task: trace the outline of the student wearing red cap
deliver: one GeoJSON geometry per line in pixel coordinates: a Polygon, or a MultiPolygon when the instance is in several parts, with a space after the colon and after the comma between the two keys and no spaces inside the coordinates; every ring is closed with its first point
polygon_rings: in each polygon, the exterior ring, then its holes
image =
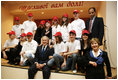
{"type": "Polygon", "coordinates": [[[66,62],[66,66],[63,67],[62,70],[67,70],[71,69],[73,72],[74,73],[78,72],[76,70],[76,65],[78,57],[78,53],[81,48],[80,41],[79,40],[75,40],[76,36],[76,34],[75,30],[71,30],[69,33],[69,42],[66,43],[67,49],[68,51],[65,53],[63,54],[66,56],[68,56],[68,58],[66,62]]]}
{"type": "Polygon", "coordinates": [[[24,33],[23,32],[20,36],[19,42],[16,48],[17,49],[15,58],[14,61],[15,59],[15,64],[18,65],[19,65],[20,61],[20,53],[23,45],[26,41],[26,34],[24,33]]]}
{"type": "Polygon", "coordinates": [[[63,41],[66,42],[69,40],[69,29],[70,31],[69,25],[70,25],[69,21],[68,14],[64,14],[62,17],[61,28],[61,32],[63,36],[62,37],[63,41]]]}
{"type": "Polygon", "coordinates": [[[42,36],[47,36],[49,39],[49,45],[50,45],[52,37],[52,33],[51,22],[50,21],[46,21],[45,26],[45,28],[42,32],[42,36]]]}
{"type": "Polygon", "coordinates": [[[89,36],[89,32],[87,30],[83,30],[82,33],[81,47],[81,50],[79,51],[78,64],[78,71],[80,67],[81,72],[84,73],[85,71],[85,64],[84,63],[85,57],[90,49],[90,47],[89,40],[90,42],[89,36]]]}
{"type": "Polygon", "coordinates": [[[52,22],[52,27],[51,25],[52,29],[52,40],[56,39],[54,37],[54,36],[56,33],[57,32],[61,32],[61,28],[59,24],[59,21],[57,16],[54,16],[52,22]]]}
{"type": "Polygon", "coordinates": [[[12,29],[15,33],[16,34],[16,38],[20,38],[20,36],[24,31],[23,25],[19,23],[21,22],[20,21],[19,17],[16,17],[14,18],[15,24],[12,28],[12,29]]]}
{"type": "Polygon", "coordinates": [[[31,33],[33,34],[33,38],[36,32],[37,28],[37,27],[36,23],[33,21],[32,20],[33,16],[32,13],[28,13],[28,20],[23,22],[24,33],[32,32],[31,33]]]}
{"type": "Polygon", "coordinates": [[[39,25],[36,31],[36,33],[34,37],[34,40],[37,41],[37,42],[40,46],[41,43],[41,40],[42,34],[45,28],[45,20],[41,20],[39,25]]]}
{"type": "Polygon", "coordinates": [[[24,66],[29,65],[33,64],[32,63],[32,60],[35,56],[34,55],[36,51],[36,49],[38,45],[36,41],[34,40],[33,39],[33,34],[30,32],[28,32],[27,35],[28,42],[27,40],[23,45],[22,49],[20,53],[21,56],[20,65],[24,66]]]}
{"type": "Polygon", "coordinates": [[[85,27],[85,24],[83,20],[79,18],[79,14],[80,15],[78,10],[74,10],[73,13],[74,21],[72,21],[70,26],[71,28],[71,30],[75,30],[76,32],[76,39],[81,39],[82,31],[85,27]]]}
{"type": "Polygon", "coordinates": [[[51,67],[55,65],[57,66],[56,71],[57,73],[61,68],[61,64],[62,66],[64,62],[65,64],[65,60],[66,62],[64,55],[63,57],[64,52],[67,52],[67,49],[62,39],[62,35],[61,32],[57,32],[54,36],[55,36],[55,40],[56,40],[53,47],[54,49],[54,53],[52,57],[50,57],[50,60],[48,62],[48,66],[51,67]]]}
{"type": "Polygon", "coordinates": [[[2,54],[1,57],[6,59],[10,61],[7,63],[11,64],[14,64],[14,60],[13,60],[15,53],[15,49],[14,49],[18,44],[19,40],[15,38],[15,32],[13,31],[11,31],[7,33],[9,35],[9,39],[7,40],[6,41],[2,50],[2,54]]]}

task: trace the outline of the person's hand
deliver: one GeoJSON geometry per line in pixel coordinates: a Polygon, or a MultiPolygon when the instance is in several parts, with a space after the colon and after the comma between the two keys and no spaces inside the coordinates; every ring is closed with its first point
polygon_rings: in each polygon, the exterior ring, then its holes
{"type": "Polygon", "coordinates": [[[89,61],[89,64],[93,65],[95,68],[97,65],[97,63],[92,61],[89,61]]]}
{"type": "Polygon", "coordinates": [[[25,52],[21,52],[20,55],[23,56],[24,56],[25,52]]]}
{"type": "Polygon", "coordinates": [[[61,68],[66,66],[66,62],[62,62],[64,63],[61,65],[61,68]]]}
{"type": "Polygon", "coordinates": [[[44,66],[44,64],[40,64],[40,68],[41,70],[44,66]]]}
{"type": "Polygon", "coordinates": [[[66,56],[70,54],[69,53],[65,53],[62,55],[66,56]]]}
{"type": "Polygon", "coordinates": [[[53,57],[54,56],[49,56],[49,59],[52,59],[53,57]]]}
{"type": "Polygon", "coordinates": [[[20,61],[20,65],[23,65],[23,61],[20,61]]]}
{"type": "Polygon", "coordinates": [[[107,79],[112,79],[112,77],[107,77],[107,79]]]}
{"type": "Polygon", "coordinates": [[[3,56],[4,59],[7,59],[7,55],[5,53],[3,56]]]}

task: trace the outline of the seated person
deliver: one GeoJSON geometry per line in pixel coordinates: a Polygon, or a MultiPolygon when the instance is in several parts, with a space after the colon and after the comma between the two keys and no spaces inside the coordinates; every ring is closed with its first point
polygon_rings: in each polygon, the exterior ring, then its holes
{"type": "Polygon", "coordinates": [[[66,64],[65,68],[64,66],[62,70],[69,70],[69,69],[73,70],[73,74],[74,73],[78,72],[76,70],[76,65],[78,57],[78,52],[80,49],[80,41],[79,40],[75,40],[76,36],[76,34],[75,30],[71,30],[69,33],[69,42],[66,43],[67,49],[68,50],[67,53],[64,53],[65,56],[68,56],[66,64]]]}
{"type": "Polygon", "coordinates": [[[5,42],[4,47],[3,46],[1,57],[10,61],[7,62],[10,64],[14,64],[15,52],[16,52],[15,48],[18,44],[19,40],[15,38],[15,32],[13,31],[11,31],[7,33],[9,35],[9,39],[5,42]]]}
{"type": "Polygon", "coordinates": [[[24,66],[29,65],[33,64],[32,63],[32,61],[35,56],[36,49],[38,45],[36,41],[34,40],[33,39],[33,34],[30,32],[28,32],[27,35],[27,39],[28,39],[23,45],[22,49],[20,53],[21,58],[20,63],[20,65],[24,66]]]}
{"type": "Polygon", "coordinates": [[[20,53],[23,45],[26,41],[26,34],[24,33],[23,32],[20,36],[19,42],[17,46],[16,47],[17,51],[16,49],[16,54],[15,61],[16,65],[19,65],[20,61],[20,53]]]}
{"type": "Polygon", "coordinates": [[[107,57],[107,52],[103,51],[99,48],[100,44],[100,42],[98,38],[92,38],[90,41],[91,48],[92,48],[86,56],[86,60],[85,58],[86,62],[85,61],[86,66],[86,77],[85,75],[86,79],[105,79],[104,62],[106,64],[107,78],[112,79],[112,77],[110,76],[112,76],[110,63],[109,60],[108,55],[107,57]]]}
{"type": "Polygon", "coordinates": [[[56,72],[58,72],[60,70],[61,66],[62,65],[60,64],[65,65],[61,63],[66,63],[64,62],[66,61],[64,55],[63,57],[64,52],[67,52],[67,49],[63,41],[62,40],[62,36],[61,32],[57,32],[54,36],[55,36],[55,40],[56,40],[53,47],[54,47],[54,53],[52,57],[53,58],[48,61],[48,66],[52,67],[53,66],[56,64],[57,67],[56,72]]]}
{"type": "Polygon", "coordinates": [[[50,77],[50,73],[51,75],[50,70],[50,69],[47,65],[47,61],[48,63],[49,58],[51,51],[50,53],[50,48],[48,44],[49,40],[50,39],[46,36],[43,36],[41,40],[42,42],[41,46],[38,46],[35,54],[34,63],[28,70],[28,77],[29,79],[33,79],[38,70],[42,69],[43,75],[43,79],[49,79],[50,77]]]}

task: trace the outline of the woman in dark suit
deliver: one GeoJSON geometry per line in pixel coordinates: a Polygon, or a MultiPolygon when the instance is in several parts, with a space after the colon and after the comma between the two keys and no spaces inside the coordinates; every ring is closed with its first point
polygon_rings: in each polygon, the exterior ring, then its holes
{"type": "Polygon", "coordinates": [[[110,76],[112,76],[110,63],[109,60],[108,55],[107,57],[107,52],[103,51],[99,48],[100,44],[99,40],[96,38],[92,38],[90,41],[91,48],[92,48],[86,56],[86,65],[87,63],[86,68],[86,78],[89,79],[105,79],[104,64],[105,62],[107,71],[107,76],[110,80],[112,77],[110,76]]]}

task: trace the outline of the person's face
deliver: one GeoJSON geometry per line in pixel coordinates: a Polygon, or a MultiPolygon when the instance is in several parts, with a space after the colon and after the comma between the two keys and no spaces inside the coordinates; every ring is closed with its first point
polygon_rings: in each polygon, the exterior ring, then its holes
{"type": "Polygon", "coordinates": [[[69,33],[70,40],[73,41],[75,40],[76,35],[71,33],[70,35],[69,33]]]}
{"type": "Polygon", "coordinates": [[[65,17],[62,18],[63,22],[66,22],[67,18],[65,17]]]}
{"type": "Polygon", "coordinates": [[[42,43],[45,47],[48,43],[48,39],[46,38],[42,38],[42,43]]]}
{"type": "Polygon", "coordinates": [[[79,14],[77,13],[73,13],[73,16],[76,20],[79,16],[79,14]]]}
{"type": "Polygon", "coordinates": [[[30,20],[31,21],[33,17],[29,16],[28,15],[28,20],[30,20]]]}
{"type": "Polygon", "coordinates": [[[46,25],[46,27],[50,27],[51,26],[50,23],[47,22],[46,25]]]}
{"type": "Polygon", "coordinates": [[[95,41],[94,40],[91,44],[91,48],[94,50],[98,50],[99,46],[99,44],[95,41]]]}
{"type": "Polygon", "coordinates": [[[25,35],[24,38],[22,35],[20,38],[21,41],[25,41],[26,39],[25,35]]]}
{"type": "Polygon", "coordinates": [[[95,16],[95,12],[94,9],[90,9],[89,11],[89,15],[91,19],[95,16]]]}
{"type": "Polygon", "coordinates": [[[88,38],[88,36],[84,34],[83,33],[82,38],[85,42],[88,38]]]}
{"type": "Polygon", "coordinates": [[[60,42],[59,41],[59,38],[55,36],[56,43],[60,42]]]}
{"type": "Polygon", "coordinates": [[[55,20],[54,22],[55,26],[57,24],[57,20],[55,20]]]}
{"type": "Polygon", "coordinates": [[[32,40],[33,36],[29,35],[27,35],[28,42],[30,42],[32,40]]]}
{"type": "Polygon", "coordinates": [[[9,37],[12,41],[15,37],[15,35],[11,34],[9,34],[9,37]]]}
{"type": "Polygon", "coordinates": [[[17,20],[16,22],[15,20],[15,24],[19,24],[19,20],[17,20]]]}

